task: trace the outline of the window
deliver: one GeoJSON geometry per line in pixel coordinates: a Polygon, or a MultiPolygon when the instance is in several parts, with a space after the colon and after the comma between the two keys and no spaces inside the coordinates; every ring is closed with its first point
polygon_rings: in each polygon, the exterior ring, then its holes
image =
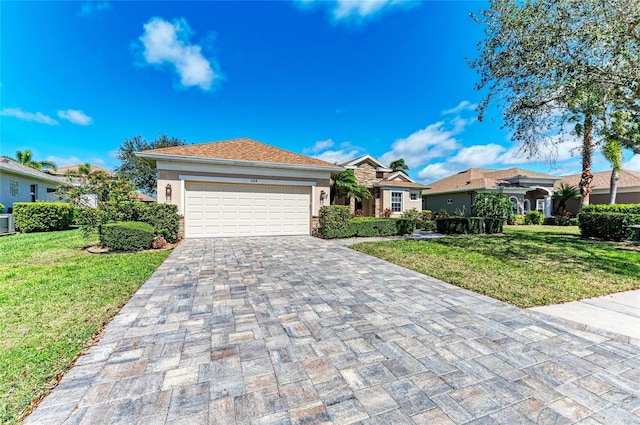
{"type": "Polygon", "coordinates": [[[525,214],[530,211],[530,201],[529,199],[525,199],[523,204],[524,208],[524,212],[525,214]]]}
{"type": "Polygon", "coordinates": [[[411,192],[410,195],[410,200],[415,201],[419,200],[418,199],[418,193],[416,192],[411,192]]]}
{"type": "Polygon", "coordinates": [[[30,192],[31,202],[35,202],[37,198],[37,184],[31,184],[30,187],[30,192]]]}
{"type": "Polygon", "coordinates": [[[545,200],[542,198],[536,200],[536,210],[540,212],[544,212],[545,200]]]}
{"type": "Polygon", "coordinates": [[[447,206],[448,205],[452,205],[453,204],[453,200],[450,198],[449,197],[446,201],[447,206]]]}
{"type": "Polygon", "coordinates": [[[393,212],[402,212],[402,203],[403,193],[401,192],[392,192],[391,195],[391,208],[393,212]]]}
{"type": "Polygon", "coordinates": [[[510,198],[509,196],[509,200],[512,204],[512,213],[517,214],[519,213],[518,201],[516,197],[515,196],[511,196],[510,198]]]}
{"type": "Polygon", "coordinates": [[[18,183],[17,181],[10,180],[10,196],[15,197],[19,196],[18,183]]]}

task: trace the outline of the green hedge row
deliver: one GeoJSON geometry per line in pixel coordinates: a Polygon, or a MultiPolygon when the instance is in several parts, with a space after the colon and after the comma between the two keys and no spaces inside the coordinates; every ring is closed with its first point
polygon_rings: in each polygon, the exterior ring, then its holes
{"type": "Polygon", "coordinates": [[[444,234],[478,234],[485,233],[489,234],[502,232],[503,228],[503,220],[496,218],[470,217],[443,217],[436,219],[437,231],[444,234]]]}
{"type": "Polygon", "coordinates": [[[640,204],[593,204],[585,206],[581,209],[581,213],[615,213],[636,214],[640,214],[640,204]]]}
{"type": "Polygon", "coordinates": [[[24,233],[54,231],[67,229],[73,224],[74,214],[74,207],[70,204],[64,203],[42,202],[22,202],[13,204],[13,213],[16,230],[24,233]]]}
{"type": "Polygon", "coordinates": [[[578,222],[582,238],[590,237],[608,240],[620,241],[632,238],[632,231],[628,226],[635,225],[640,225],[640,213],[604,212],[592,212],[588,210],[586,212],[584,210],[578,214],[578,222]]]}
{"type": "Polygon", "coordinates": [[[350,218],[350,210],[349,206],[337,206],[333,205],[321,207],[319,213],[319,231],[323,238],[329,239],[355,237],[371,237],[401,235],[412,233],[415,231],[416,221],[412,219],[394,218],[350,218]]]}
{"type": "Polygon", "coordinates": [[[137,251],[150,248],[152,242],[155,236],[155,230],[151,225],[141,222],[115,222],[103,225],[100,235],[100,241],[102,245],[112,250],[133,251],[137,251]]]}

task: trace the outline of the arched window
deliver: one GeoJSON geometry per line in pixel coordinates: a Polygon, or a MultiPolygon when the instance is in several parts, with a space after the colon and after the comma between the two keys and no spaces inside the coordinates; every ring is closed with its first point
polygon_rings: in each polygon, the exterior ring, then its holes
{"type": "Polygon", "coordinates": [[[512,204],[512,213],[515,214],[519,214],[519,210],[518,201],[517,197],[513,196],[512,196],[508,198],[510,199],[509,200],[512,204]]]}
{"type": "Polygon", "coordinates": [[[527,199],[525,199],[524,202],[524,212],[525,214],[530,211],[530,201],[527,199]]]}

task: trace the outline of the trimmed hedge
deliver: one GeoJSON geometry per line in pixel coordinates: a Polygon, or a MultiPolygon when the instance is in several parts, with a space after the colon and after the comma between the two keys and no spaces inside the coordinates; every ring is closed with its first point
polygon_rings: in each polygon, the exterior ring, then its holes
{"type": "Polygon", "coordinates": [[[589,212],[602,212],[615,213],[636,214],[640,214],[640,204],[592,204],[584,206],[580,211],[584,213],[589,212]]]}
{"type": "Polygon", "coordinates": [[[497,218],[469,217],[442,217],[436,219],[437,231],[444,234],[478,234],[485,233],[489,234],[502,232],[504,220],[497,218]]]}
{"type": "Polygon", "coordinates": [[[154,228],[149,224],[141,222],[117,222],[106,224],[102,226],[102,231],[100,235],[100,241],[102,245],[112,250],[133,251],[137,251],[149,248],[155,236],[154,228]]]}
{"type": "Polygon", "coordinates": [[[588,211],[578,213],[578,224],[583,238],[587,238],[592,237],[607,240],[621,241],[626,239],[630,239],[632,235],[632,230],[627,226],[636,225],[640,225],[640,214],[613,212],[592,212],[588,211]]]}
{"type": "Polygon", "coordinates": [[[350,210],[349,206],[340,206],[332,205],[321,207],[319,213],[319,231],[323,238],[327,239],[356,237],[373,237],[402,235],[414,232],[416,227],[416,220],[405,218],[350,218],[350,210]]]}
{"type": "Polygon", "coordinates": [[[157,234],[162,235],[167,242],[173,243],[177,241],[180,221],[177,206],[172,204],[148,203],[136,201],[132,202],[105,203],[105,210],[93,208],[78,208],[76,214],[76,223],[83,226],[88,226],[93,229],[97,228],[100,234],[100,226],[105,223],[114,221],[143,222],[152,226],[157,234]]]}
{"type": "Polygon", "coordinates": [[[71,204],[47,202],[22,202],[13,204],[13,212],[16,230],[25,233],[55,231],[68,229],[73,222],[74,216],[74,208],[71,204]]]}
{"type": "Polygon", "coordinates": [[[435,220],[418,220],[416,223],[416,228],[427,231],[436,231],[437,229],[437,225],[435,220]]]}

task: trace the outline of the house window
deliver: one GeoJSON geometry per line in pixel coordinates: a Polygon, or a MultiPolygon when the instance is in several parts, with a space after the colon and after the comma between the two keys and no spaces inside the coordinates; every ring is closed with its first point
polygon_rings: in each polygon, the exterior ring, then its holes
{"type": "Polygon", "coordinates": [[[401,192],[392,192],[391,195],[391,208],[393,212],[402,212],[402,203],[403,193],[401,192]]]}
{"type": "Polygon", "coordinates": [[[530,211],[530,201],[529,199],[525,199],[523,205],[525,214],[530,211]]]}
{"type": "Polygon", "coordinates": [[[31,184],[30,187],[30,192],[31,202],[35,202],[37,198],[37,188],[38,188],[37,184],[31,184]]]}
{"type": "Polygon", "coordinates": [[[10,196],[13,197],[17,197],[19,194],[18,186],[18,182],[16,181],[10,180],[10,196]]]}
{"type": "Polygon", "coordinates": [[[517,198],[515,196],[511,196],[510,198],[509,196],[509,200],[512,204],[512,213],[517,214],[519,213],[518,202],[517,198]]]}
{"type": "Polygon", "coordinates": [[[410,200],[413,201],[417,201],[418,199],[418,193],[416,192],[411,192],[410,195],[410,200]]]}
{"type": "Polygon", "coordinates": [[[449,198],[447,199],[446,200],[446,204],[448,205],[452,205],[453,203],[453,199],[449,198]]]}
{"type": "Polygon", "coordinates": [[[543,198],[540,198],[536,200],[536,210],[540,212],[544,212],[544,206],[545,202],[543,198]]]}

